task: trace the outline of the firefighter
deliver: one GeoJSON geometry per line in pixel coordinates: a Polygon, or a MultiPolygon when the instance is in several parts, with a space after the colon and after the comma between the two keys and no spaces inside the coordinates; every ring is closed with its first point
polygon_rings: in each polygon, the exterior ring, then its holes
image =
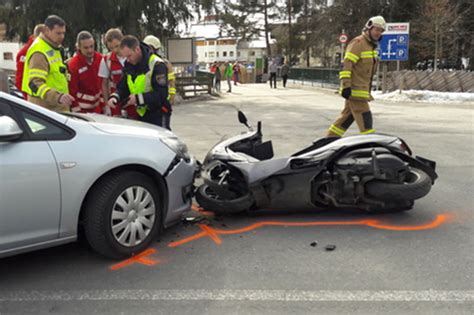
{"type": "MultiPolygon", "coordinates": [[[[35,39],[42,33],[44,28],[44,24],[39,24],[35,26],[33,33],[29,38],[27,42],[20,50],[17,54],[16,59],[16,77],[15,84],[18,90],[22,92],[22,81],[23,77],[24,65],[26,59],[26,55],[28,50],[31,46],[35,39]]],[[[23,92],[24,99],[27,99],[27,94],[23,92]]]]}
{"type": "Polygon", "coordinates": [[[66,32],[66,25],[63,19],[55,15],[52,15],[47,17],[44,23],[45,26],[40,36],[36,39],[28,50],[25,60],[22,83],[22,91],[28,94],[28,100],[38,105],[57,111],[69,111],[71,105],[75,99],[69,93],[67,75],[67,68],[63,61],[61,46],[66,32]]]}
{"type": "Polygon", "coordinates": [[[381,16],[376,16],[369,19],[365,25],[362,34],[356,37],[348,44],[344,58],[342,71],[340,71],[339,77],[341,81],[340,94],[346,99],[344,108],[337,119],[330,127],[326,136],[335,136],[342,137],[355,119],[361,134],[367,134],[374,133],[372,114],[370,110],[368,102],[374,99],[370,94],[372,82],[372,78],[376,71],[378,59],[376,48],[386,28],[386,24],[385,19],[381,16]]]}
{"type": "Polygon", "coordinates": [[[146,122],[171,130],[170,127],[171,105],[168,99],[168,81],[167,77],[168,73],[166,64],[161,58],[154,54],[146,44],[140,43],[136,37],[128,35],[123,38],[120,45],[121,53],[127,59],[123,71],[123,76],[117,87],[116,92],[111,95],[108,101],[108,106],[115,108],[120,102],[126,106],[135,106],[140,120],[146,122]]]}
{"type": "Polygon", "coordinates": [[[78,33],[76,41],[76,52],[73,57],[69,60],[68,65],[70,76],[69,88],[71,95],[76,98],[71,107],[71,112],[94,113],[102,113],[103,103],[101,95],[101,81],[98,75],[99,66],[102,58],[101,54],[95,51],[95,42],[91,33],[87,31],[82,31],[78,33]]]}
{"type": "MultiPolygon", "coordinates": [[[[122,77],[123,69],[126,59],[126,58],[121,55],[120,48],[120,43],[123,38],[123,35],[120,29],[116,28],[112,28],[107,31],[104,37],[104,42],[107,48],[110,52],[108,54],[104,55],[99,68],[99,76],[102,80],[102,91],[104,100],[108,100],[109,96],[116,91],[116,88],[122,77]]],[[[104,108],[104,114],[120,117],[120,116],[132,119],[138,119],[138,115],[134,106],[130,106],[121,110],[120,105],[113,108],[106,106],[104,108]]]]}
{"type": "Polygon", "coordinates": [[[168,89],[170,105],[174,105],[175,100],[176,88],[176,77],[174,71],[173,66],[169,60],[165,59],[160,52],[162,48],[161,41],[156,37],[152,35],[149,35],[144,38],[143,42],[151,47],[155,54],[161,58],[165,63],[167,67],[168,73],[168,84],[169,88],[168,89]]]}

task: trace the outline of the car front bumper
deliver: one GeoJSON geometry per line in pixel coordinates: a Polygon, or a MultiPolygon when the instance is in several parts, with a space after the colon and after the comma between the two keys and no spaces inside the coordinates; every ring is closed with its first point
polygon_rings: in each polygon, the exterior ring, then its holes
{"type": "Polygon", "coordinates": [[[194,180],[198,173],[199,168],[197,160],[193,157],[187,162],[182,159],[174,165],[172,169],[168,171],[165,178],[168,189],[168,210],[164,222],[164,226],[168,227],[180,220],[183,213],[191,209],[194,187],[194,180]]]}

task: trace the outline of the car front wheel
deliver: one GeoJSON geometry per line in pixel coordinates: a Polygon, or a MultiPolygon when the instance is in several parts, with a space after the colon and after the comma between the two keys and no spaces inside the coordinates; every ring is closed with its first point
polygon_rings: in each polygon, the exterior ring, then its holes
{"type": "Polygon", "coordinates": [[[161,225],[162,205],[159,188],[149,177],[141,173],[132,171],[113,173],[104,177],[94,186],[85,203],[84,224],[84,231],[87,239],[92,248],[104,256],[112,258],[121,258],[133,255],[146,249],[157,236],[161,225]]]}

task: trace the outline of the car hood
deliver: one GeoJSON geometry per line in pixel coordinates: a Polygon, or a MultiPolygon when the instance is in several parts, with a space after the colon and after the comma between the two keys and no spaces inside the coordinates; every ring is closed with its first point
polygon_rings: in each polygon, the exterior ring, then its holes
{"type": "Polygon", "coordinates": [[[77,117],[87,121],[88,124],[103,132],[111,134],[124,135],[141,136],[165,138],[175,138],[176,136],[169,130],[150,124],[134,120],[112,117],[96,114],[74,114],[69,116],[77,117]]]}

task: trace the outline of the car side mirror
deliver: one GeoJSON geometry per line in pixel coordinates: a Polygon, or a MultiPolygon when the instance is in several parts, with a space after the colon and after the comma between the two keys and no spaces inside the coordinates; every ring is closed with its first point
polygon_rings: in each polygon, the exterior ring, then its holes
{"type": "Polygon", "coordinates": [[[18,125],[15,120],[14,121],[11,117],[5,116],[0,116],[0,141],[5,142],[13,141],[19,139],[23,134],[23,132],[18,125]]]}

